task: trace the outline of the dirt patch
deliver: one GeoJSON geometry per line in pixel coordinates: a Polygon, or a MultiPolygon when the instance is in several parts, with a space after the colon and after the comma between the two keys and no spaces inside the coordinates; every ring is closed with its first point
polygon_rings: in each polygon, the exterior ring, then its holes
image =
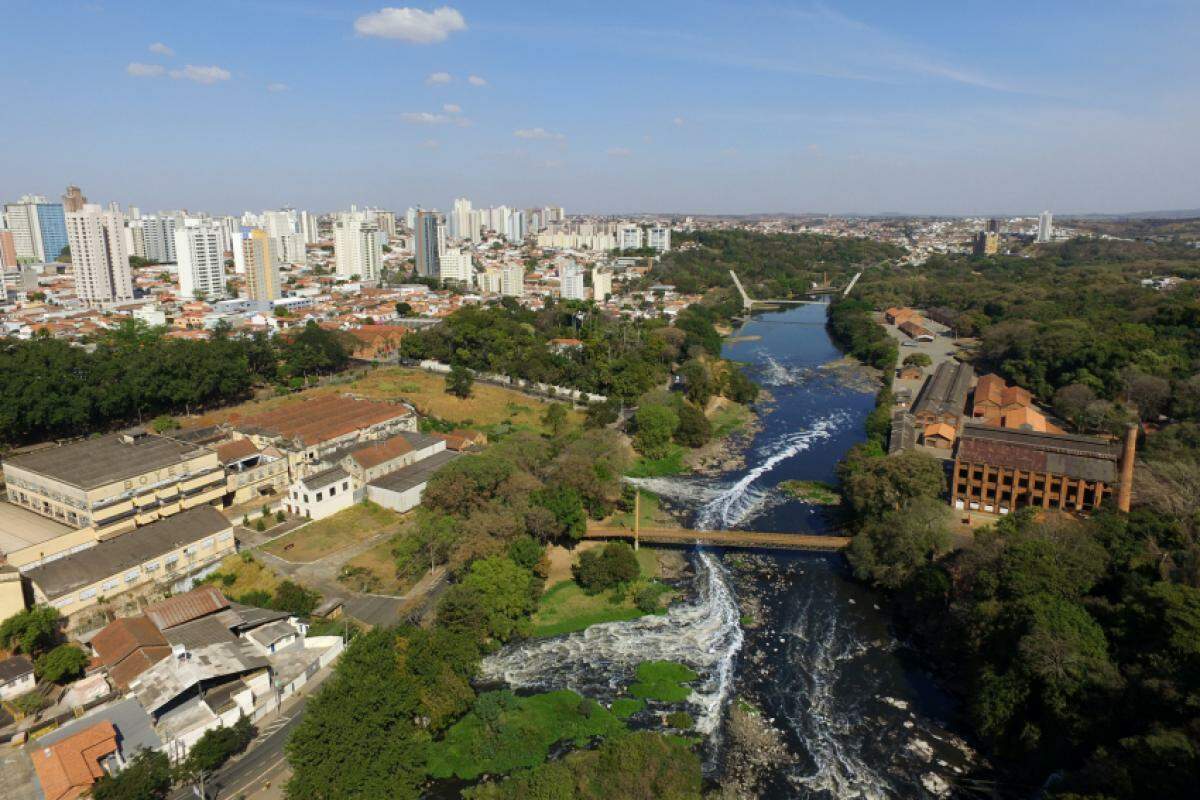
{"type": "Polygon", "coordinates": [[[557,545],[547,547],[546,556],[549,562],[549,571],[545,581],[545,587],[551,587],[560,582],[574,579],[570,568],[580,552],[602,545],[601,541],[584,541],[577,544],[573,550],[557,545]]]}

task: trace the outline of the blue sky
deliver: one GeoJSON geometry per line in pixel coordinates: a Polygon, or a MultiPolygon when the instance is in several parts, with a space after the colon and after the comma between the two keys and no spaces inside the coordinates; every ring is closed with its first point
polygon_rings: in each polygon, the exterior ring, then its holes
{"type": "Polygon", "coordinates": [[[478,204],[563,204],[569,211],[734,213],[787,211],[952,213],[1128,211],[1200,207],[1200,3],[1190,0],[1012,2],[880,0],[805,2],[463,2],[429,5],[273,0],[207,0],[203,3],[48,0],[5,0],[0,45],[6,64],[0,195],[55,194],[74,181],[95,201],[228,212],[289,204],[324,211],[357,204],[446,207],[453,196],[468,195],[478,204]]]}

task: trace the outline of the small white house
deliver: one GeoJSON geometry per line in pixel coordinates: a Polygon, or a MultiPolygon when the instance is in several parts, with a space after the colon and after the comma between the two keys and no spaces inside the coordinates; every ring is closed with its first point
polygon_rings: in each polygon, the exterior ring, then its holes
{"type": "Polygon", "coordinates": [[[36,686],[33,663],[26,655],[16,655],[0,661],[0,700],[11,700],[33,690],[36,686]]]}
{"type": "Polygon", "coordinates": [[[430,477],[447,463],[460,455],[456,452],[444,449],[429,457],[372,481],[366,487],[366,498],[385,508],[402,513],[418,506],[424,490],[430,477]]]}
{"type": "Polygon", "coordinates": [[[334,467],[297,480],[291,485],[285,504],[291,513],[316,520],[330,516],[355,504],[355,488],[353,479],[342,467],[334,467]]]}

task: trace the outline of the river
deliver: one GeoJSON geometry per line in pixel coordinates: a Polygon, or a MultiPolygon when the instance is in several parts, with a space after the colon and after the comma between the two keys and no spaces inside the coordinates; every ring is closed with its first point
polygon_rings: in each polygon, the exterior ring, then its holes
{"type": "MultiPolygon", "coordinates": [[[[734,747],[725,732],[731,702],[736,698],[753,704],[787,750],[758,779],[752,794],[766,798],[896,798],[949,796],[955,777],[969,769],[973,754],[957,734],[956,707],[919,668],[892,632],[878,596],[850,578],[842,555],[723,552],[715,548],[694,551],[691,592],[665,615],[594,626],[580,633],[511,646],[484,662],[484,676],[524,689],[570,688],[607,701],[629,683],[639,662],[659,658],[686,663],[701,675],[687,706],[706,740],[705,765],[707,778],[720,783],[734,747]]],[[[847,386],[836,371],[822,367],[842,356],[825,332],[823,306],[802,307],[754,316],[725,347],[724,356],[739,362],[773,397],[760,412],[760,427],[749,447],[744,468],[714,478],[684,477],[641,481],[699,529],[828,532],[832,524],[826,509],[787,498],[775,488],[785,479],[833,480],[835,465],[849,447],[863,439],[863,421],[873,406],[872,393],[847,386]]]]}

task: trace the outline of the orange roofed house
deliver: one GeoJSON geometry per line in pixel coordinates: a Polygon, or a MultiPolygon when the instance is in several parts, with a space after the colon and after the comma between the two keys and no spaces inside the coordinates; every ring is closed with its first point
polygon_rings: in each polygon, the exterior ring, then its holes
{"type": "Polygon", "coordinates": [[[380,441],[403,431],[416,432],[417,420],[415,413],[406,405],[353,398],[338,394],[328,394],[281,407],[230,423],[233,429],[251,438],[258,447],[274,446],[287,454],[291,476],[294,480],[306,471],[301,467],[318,463],[327,455],[356,443],[380,441]]]}
{"type": "Polygon", "coordinates": [[[46,800],[72,800],[90,792],[92,785],[107,773],[102,764],[109,757],[118,752],[117,732],[111,722],[102,721],[52,745],[35,749],[30,754],[46,800]]]}
{"type": "Polygon", "coordinates": [[[1055,433],[1063,433],[1062,429],[1050,423],[1042,412],[1034,405],[1031,393],[1022,387],[1011,385],[998,375],[988,374],[979,378],[974,391],[971,415],[973,420],[997,427],[1055,433]]]}

